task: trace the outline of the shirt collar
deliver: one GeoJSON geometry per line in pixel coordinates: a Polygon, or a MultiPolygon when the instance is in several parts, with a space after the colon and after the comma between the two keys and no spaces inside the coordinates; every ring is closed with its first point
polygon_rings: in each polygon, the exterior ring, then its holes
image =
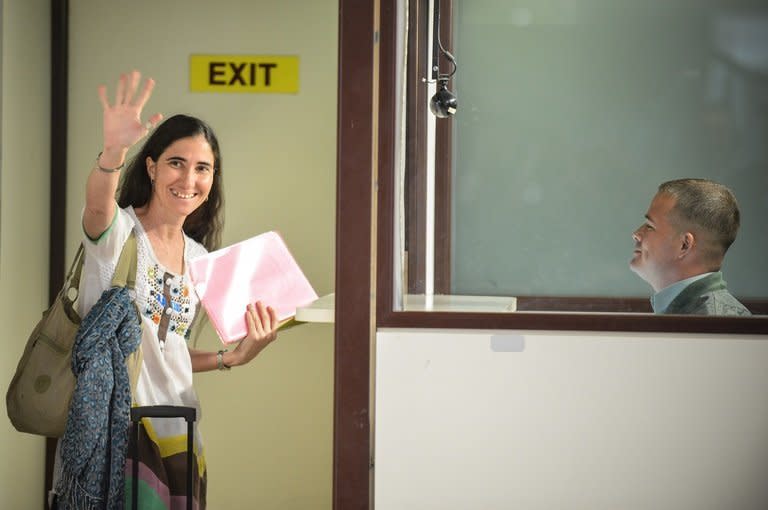
{"type": "Polygon", "coordinates": [[[677,296],[690,284],[711,274],[713,272],[708,272],[681,280],[670,285],[662,289],[651,297],[651,303],[654,313],[658,314],[663,313],[677,296]]]}

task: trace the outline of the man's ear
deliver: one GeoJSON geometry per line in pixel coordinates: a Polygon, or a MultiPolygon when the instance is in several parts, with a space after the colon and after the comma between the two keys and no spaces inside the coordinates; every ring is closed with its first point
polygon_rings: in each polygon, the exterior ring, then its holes
{"type": "Polygon", "coordinates": [[[684,232],[681,238],[681,245],[679,254],[681,258],[691,253],[696,245],[696,239],[692,232],[684,232]]]}

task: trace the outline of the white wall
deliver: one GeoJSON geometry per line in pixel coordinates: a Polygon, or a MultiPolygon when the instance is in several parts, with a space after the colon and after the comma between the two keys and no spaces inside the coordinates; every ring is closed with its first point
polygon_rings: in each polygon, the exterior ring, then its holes
{"type": "Polygon", "coordinates": [[[768,337],[666,334],[586,333],[512,331],[380,330],[376,336],[375,503],[376,510],[483,509],[568,510],[763,510],[768,507],[768,370],[768,337]]]}
{"type": "MultiPolygon", "coordinates": [[[[0,387],[4,393],[13,374],[27,338],[48,300],[49,131],[50,103],[49,71],[50,67],[50,2],[46,0],[3,0],[2,8],[2,129],[0,172],[0,321],[3,331],[0,347],[0,387]]],[[[0,424],[0,508],[39,509],[43,506],[44,438],[17,433],[3,413],[0,424]]]]}
{"type": "MultiPolygon", "coordinates": [[[[208,120],[219,136],[224,160],[226,219],[223,241],[226,245],[267,230],[279,230],[319,294],[333,292],[336,144],[337,2],[326,0],[264,0],[256,2],[238,0],[163,2],[148,0],[78,0],[71,3],[69,177],[67,224],[68,253],[73,254],[80,236],[80,216],[85,178],[101,146],[101,111],[95,87],[106,82],[112,92],[120,72],[136,68],[157,79],[156,89],[146,108],[146,113],[190,113],[208,120]],[[293,95],[189,93],[188,57],[197,53],[226,54],[283,54],[300,56],[300,93],[293,95]]],[[[250,365],[229,371],[200,374],[195,381],[203,406],[202,433],[205,440],[209,470],[209,504],[211,508],[319,509],[331,507],[333,363],[333,329],[327,325],[307,325],[286,332],[250,365]]],[[[222,347],[209,330],[198,346],[213,351],[222,347]]]]}

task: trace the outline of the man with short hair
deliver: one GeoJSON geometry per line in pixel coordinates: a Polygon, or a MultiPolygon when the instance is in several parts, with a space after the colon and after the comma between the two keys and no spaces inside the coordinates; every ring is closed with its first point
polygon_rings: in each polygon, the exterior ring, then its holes
{"type": "Polygon", "coordinates": [[[632,235],[635,247],[629,268],[652,286],[655,292],[651,299],[654,312],[658,314],[751,315],[749,310],[728,292],[720,270],[726,252],[735,239],[740,223],[740,212],[734,195],[727,187],[707,179],[681,179],[661,183],[645,216],[646,220],[632,235]]]}

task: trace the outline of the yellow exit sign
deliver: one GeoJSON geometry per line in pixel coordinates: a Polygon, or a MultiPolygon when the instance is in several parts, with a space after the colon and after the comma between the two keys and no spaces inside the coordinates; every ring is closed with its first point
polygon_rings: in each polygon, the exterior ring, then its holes
{"type": "Polygon", "coordinates": [[[190,87],[192,92],[298,93],[299,89],[299,56],[248,55],[190,55],[190,87]]]}

